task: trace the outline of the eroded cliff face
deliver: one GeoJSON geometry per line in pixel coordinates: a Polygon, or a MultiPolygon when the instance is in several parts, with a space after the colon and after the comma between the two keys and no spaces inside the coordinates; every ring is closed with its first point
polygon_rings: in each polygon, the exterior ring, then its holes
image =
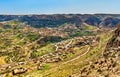
{"type": "Polygon", "coordinates": [[[120,23],[119,23],[116,30],[115,31],[112,38],[110,39],[106,47],[106,49],[113,48],[114,47],[115,48],[119,48],[120,44],[120,23]]]}

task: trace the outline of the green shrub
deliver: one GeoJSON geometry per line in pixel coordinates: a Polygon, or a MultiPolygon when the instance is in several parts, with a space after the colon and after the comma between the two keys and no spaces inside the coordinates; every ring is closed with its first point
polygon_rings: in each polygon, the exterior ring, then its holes
{"type": "Polygon", "coordinates": [[[43,66],[43,70],[46,70],[50,68],[50,65],[48,64],[44,64],[43,66]]]}
{"type": "Polygon", "coordinates": [[[40,37],[36,34],[28,34],[27,37],[30,41],[34,41],[38,39],[40,37]]]}

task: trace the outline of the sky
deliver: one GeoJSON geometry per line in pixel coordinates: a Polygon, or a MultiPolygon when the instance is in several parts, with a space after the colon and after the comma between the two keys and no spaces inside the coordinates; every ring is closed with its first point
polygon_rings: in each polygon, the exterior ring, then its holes
{"type": "Polygon", "coordinates": [[[103,13],[116,14],[120,14],[120,0],[0,0],[0,14],[88,14],[103,13]]]}

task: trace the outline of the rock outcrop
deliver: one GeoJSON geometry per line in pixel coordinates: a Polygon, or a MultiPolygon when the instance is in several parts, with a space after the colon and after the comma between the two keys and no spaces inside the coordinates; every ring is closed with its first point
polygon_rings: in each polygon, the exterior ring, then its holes
{"type": "Polygon", "coordinates": [[[22,68],[17,68],[13,70],[13,75],[25,73],[27,70],[28,69],[22,68]]]}

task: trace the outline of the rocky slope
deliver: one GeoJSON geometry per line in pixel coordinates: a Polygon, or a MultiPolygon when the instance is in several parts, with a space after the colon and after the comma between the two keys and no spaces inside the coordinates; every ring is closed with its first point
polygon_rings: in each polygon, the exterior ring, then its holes
{"type": "Polygon", "coordinates": [[[97,77],[95,76],[99,77],[103,76],[101,77],[119,77],[120,75],[120,24],[118,24],[118,26],[116,30],[114,32],[112,37],[108,42],[106,46],[105,51],[103,51],[102,56],[101,56],[92,62],[89,62],[89,65],[84,67],[83,69],[82,67],[82,71],[81,69],[79,74],[73,75],[73,77],[76,77],[76,76],[77,75],[77,77],[80,77],[78,76],[86,77],[97,77]]]}
{"type": "Polygon", "coordinates": [[[0,15],[0,19],[1,23],[2,21],[17,20],[24,22],[27,22],[30,26],[39,28],[42,27],[57,27],[61,25],[66,23],[70,24],[74,24],[78,27],[79,27],[83,24],[81,23],[86,23],[93,26],[98,26],[111,27],[115,27],[118,22],[120,22],[120,15],[118,14],[83,14],[85,15],[79,14],[55,14],[51,15],[0,15]]]}

